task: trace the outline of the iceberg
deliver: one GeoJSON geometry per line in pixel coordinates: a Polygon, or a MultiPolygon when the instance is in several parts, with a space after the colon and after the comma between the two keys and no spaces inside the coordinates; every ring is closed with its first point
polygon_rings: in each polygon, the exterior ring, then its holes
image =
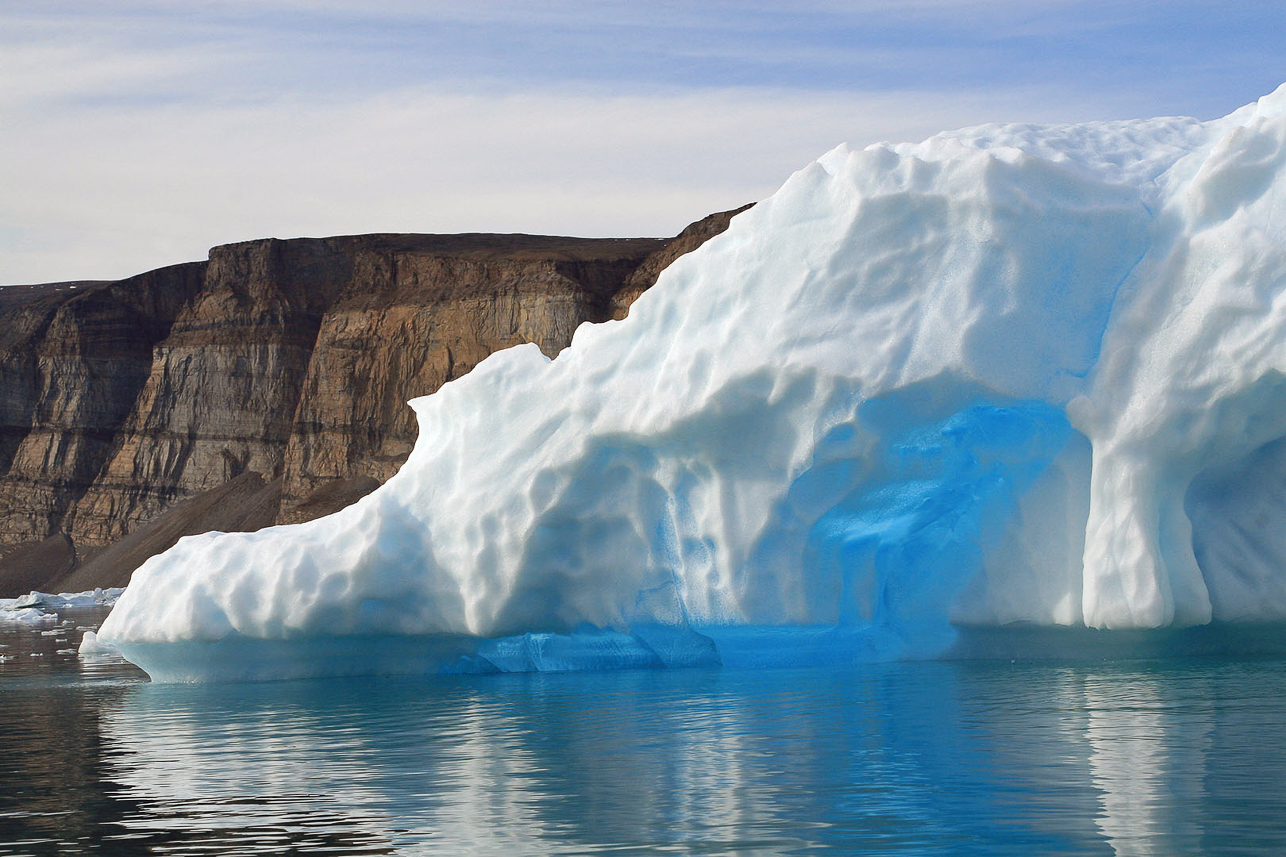
{"type": "Polygon", "coordinates": [[[409,461],[387,484],[344,511],[306,524],[186,538],[140,567],[98,636],[162,681],[380,671],[478,671],[852,662],[950,654],[965,629],[1017,627],[1103,633],[1266,626],[1286,617],[1286,86],[1218,121],[1172,118],[1050,126],[990,125],[941,134],[921,143],[836,148],[788,179],[777,193],[736,217],[727,231],[673,264],[621,321],[581,326],[569,348],[550,361],[532,344],[497,353],[433,395],[413,401],[421,432],[409,461]]]}

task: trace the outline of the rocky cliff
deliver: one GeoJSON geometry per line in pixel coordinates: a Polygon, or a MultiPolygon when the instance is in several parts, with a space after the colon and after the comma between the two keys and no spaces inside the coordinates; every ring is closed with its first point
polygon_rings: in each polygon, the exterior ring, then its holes
{"type": "Polygon", "coordinates": [[[416,440],[414,413],[404,403],[464,374],[493,351],[530,341],[552,356],[567,345],[578,324],[621,317],[668,263],[724,229],[734,211],[702,219],[674,239],[582,239],[518,235],[381,235],[246,242],[214,248],[207,261],[174,266],[117,282],[86,282],[0,288],[0,597],[36,589],[63,591],[124,584],[137,564],[183,535],[211,529],[250,529],[317,518],[360,498],[396,472],[416,440]]]}

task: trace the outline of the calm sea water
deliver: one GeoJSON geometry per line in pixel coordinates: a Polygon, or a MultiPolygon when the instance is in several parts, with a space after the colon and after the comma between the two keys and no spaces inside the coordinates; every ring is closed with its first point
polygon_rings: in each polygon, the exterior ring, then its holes
{"type": "Polygon", "coordinates": [[[159,686],[119,661],[82,661],[57,651],[76,642],[71,626],[63,636],[0,630],[0,818],[0,854],[497,854],[808,854],[1149,855],[1286,853],[1286,662],[1279,660],[1104,661],[1083,663],[905,663],[843,670],[685,671],[159,686]]]}

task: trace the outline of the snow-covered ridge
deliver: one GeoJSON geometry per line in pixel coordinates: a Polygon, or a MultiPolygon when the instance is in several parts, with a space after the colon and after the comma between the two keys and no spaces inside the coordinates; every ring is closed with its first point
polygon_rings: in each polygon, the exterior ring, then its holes
{"type": "Polygon", "coordinates": [[[699,250],[678,260],[622,321],[584,327],[554,362],[529,345],[495,355],[433,396],[414,401],[421,437],[405,468],[377,492],[332,517],[292,527],[188,538],[141,567],[100,634],[159,678],[237,675],[237,661],[269,653],[281,675],[350,670],[319,654],[404,651],[407,668],[520,669],[768,661],[785,649],[857,658],[936,654],[952,643],[952,624],[1027,623],[1121,629],[1286,619],[1286,115],[1286,87],[1218,121],[1167,119],[1045,127],[989,126],[940,135],[920,144],[833,149],[699,250]]]}

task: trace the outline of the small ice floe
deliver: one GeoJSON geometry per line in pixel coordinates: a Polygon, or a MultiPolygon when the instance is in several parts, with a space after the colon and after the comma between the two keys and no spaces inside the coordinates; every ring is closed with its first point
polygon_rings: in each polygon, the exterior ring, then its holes
{"type": "Polygon", "coordinates": [[[46,600],[55,596],[36,591],[32,591],[27,595],[21,596],[16,599],[11,600],[12,609],[36,608],[45,606],[46,600]]]}
{"type": "Polygon", "coordinates": [[[33,591],[12,601],[15,609],[31,607],[39,607],[54,610],[71,607],[113,606],[124,591],[124,588],[97,589],[76,593],[51,594],[33,591]]]}
{"type": "Polygon", "coordinates": [[[14,605],[15,599],[0,600],[0,627],[7,626],[22,626],[33,627],[53,624],[56,620],[56,616],[36,607],[19,607],[14,605]]]}
{"type": "Polygon", "coordinates": [[[55,636],[62,632],[56,629],[52,630],[45,630],[40,632],[41,636],[55,636]]]}
{"type": "Polygon", "coordinates": [[[120,653],[115,647],[99,641],[96,633],[91,630],[86,630],[83,636],[78,651],[79,657],[120,657],[120,653]]]}
{"type": "MultiPolygon", "coordinates": [[[[33,626],[61,624],[69,629],[73,626],[74,620],[58,618],[56,611],[66,608],[101,607],[112,607],[123,592],[123,588],[97,589],[90,591],[75,593],[52,594],[33,591],[26,595],[12,599],[0,599],[0,626],[33,626]]],[[[44,631],[45,636],[52,635],[58,631],[44,631]]]]}
{"type": "Polygon", "coordinates": [[[74,648],[57,649],[55,654],[64,655],[73,655],[78,654],[78,649],[74,648]]]}

